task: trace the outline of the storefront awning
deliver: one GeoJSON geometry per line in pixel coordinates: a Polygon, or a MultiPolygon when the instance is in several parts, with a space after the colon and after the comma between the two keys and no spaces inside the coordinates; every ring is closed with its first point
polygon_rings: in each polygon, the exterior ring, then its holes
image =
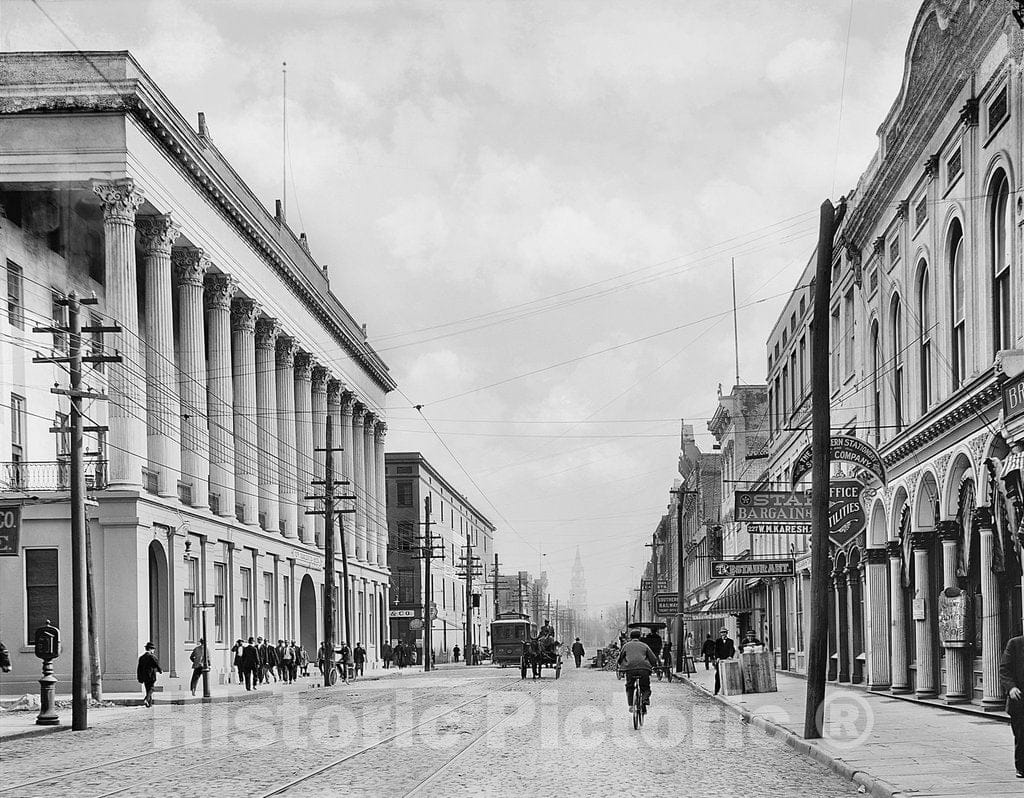
{"type": "Polygon", "coordinates": [[[1020,472],[1024,473],[1024,452],[1017,452],[1010,455],[1002,461],[1002,471],[1001,476],[1004,480],[1015,472],[1020,472]]]}
{"type": "Polygon", "coordinates": [[[746,585],[746,579],[734,579],[723,580],[722,589],[711,596],[704,606],[702,611],[706,614],[723,615],[736,615],[752,611],[755,607],[752,596],[746,585]]]}

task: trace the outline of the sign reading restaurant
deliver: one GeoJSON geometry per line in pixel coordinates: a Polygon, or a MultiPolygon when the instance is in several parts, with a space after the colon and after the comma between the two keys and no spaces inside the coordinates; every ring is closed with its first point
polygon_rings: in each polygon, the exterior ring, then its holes
{"type": "Polygon", "coordinates": [[[712,560],[711,565],[711,574],[713,578],[728,578],[739,577],[743,578],[764,577],[791,577],[796,575],[795,559],[791,558],[784,559],[753,559],[734,561],[728,561],[712,560]]]}

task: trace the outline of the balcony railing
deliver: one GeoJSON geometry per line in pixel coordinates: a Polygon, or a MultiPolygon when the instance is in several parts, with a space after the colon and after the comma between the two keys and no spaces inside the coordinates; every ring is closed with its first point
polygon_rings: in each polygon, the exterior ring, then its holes
{"type": "MultiPolygon", "coordinates": [[[[34,462],[8,462],[0,463],[0,491],[70,491],[71,470],[69,461],[36,461],[34,462]]],[[[98,490],[107,487],[107,460],[89,459],[84,462],[86,489],[98,490]]]]}

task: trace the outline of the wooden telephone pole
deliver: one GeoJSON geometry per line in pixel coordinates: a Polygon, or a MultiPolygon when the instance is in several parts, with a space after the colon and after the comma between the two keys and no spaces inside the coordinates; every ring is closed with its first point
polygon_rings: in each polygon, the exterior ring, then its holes
{"type": "MultiPolygon", "coordinates": [[[[829,448],[830,426],[829,357],[829,325],[833,240],[838,222],[835,209],[828,199],[821,204],[813,301],[811,369],[812,442],[811,572],[810,629],[808,652],[804,732],[805,739],[816,739],[822,736],[828,660],[828,643],[829,569],[829,448]]],[[[839,219],[845,208],[841,203],[839,219]]]]}
{"type": "Polygon", "coordinates": [[[69,310],[67,327],[51,326],[34,327],[33,331],[66,336],[67,356],[33,357],[33,363],[67,364],[70,377],[70,389],[51,387],[51,393],[70,397],[69,427],[52,427],[50,431],[59,435],[69,435],[72,581],[72,618],[73,634],[72,657],[72,730],[88,729],[88,712],[90,656],[89,649],[88,587],[90,566],[88,554],[86,519],[86,485],[84,459],[84,432],[101,433],[108,429],[104,426],[84,426],[82,400],[107,400],[108,396],[82,388],[84,363],[121,363],[120,355],[83,355],[82,334],[118,333],[122,328],[115,326],[81,326],[80,306],[97,304],[96,298],[79,298],[76,292],[72,292],[58,302],[69,310]]]}
{"type": "Polygon", "coordinates": [[[466,606],[464,644],[464,661],[467,666],[473,664],[472,657],[474,639],[472,627],[473,609],[473,580],[475,576],[482,576],[482,566],[480,562],[480,558],[473,555],[472,532],[467,532],[466,553],[460,560],[457,573],[465,579],[465,596],[466,606]]]}
{"type": "Polygon", "coordinates": [[[429,672],[433,668],[432,657],[432,635],[433,593],[431,567],[432,561],[437,555],[443,558],[443,544],[439,543],[435,544],[432,537],[431,505],[431,498],[428,494],[424,499],[424,507],[425,519],[422,523],[424,530],[422,543],[417,554],[413,555],[414,558],[424,560],[423,596],[423,627],[424,631],[423,652],[423,662],[424,672],[429,672]],[[440,554],[435,554],[435,548],[440,549],[440,554]]]}

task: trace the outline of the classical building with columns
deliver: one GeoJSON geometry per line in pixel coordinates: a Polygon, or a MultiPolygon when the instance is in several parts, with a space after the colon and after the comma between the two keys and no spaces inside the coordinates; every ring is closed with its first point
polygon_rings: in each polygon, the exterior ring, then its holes
{"type": "MultiPolygon", "coordinates": [[[[994,711],[1004,706],[997,665],[1006,640],[1022,630],[1021,546],[1024,530],[1021,466],[1024,455],[1024,417],[1007,415],[1000,397],[1005,383],[1024,371],[1024,182],[1024,35],[1003,4],[927,1],[921,5],[908,45],[900,94],[879,127],[877,152],[852,192],[836,240],[831,297],[833,431],[853,434],[878,448],[888,473],[886,484],[848,469],[845,475],[865,478],[865,530],[832,549],[831,679],[955,705],[969,702],[994,711]]],[[[810,292],[803,286],[791,298],[769,345],[769,384],[772,388],[772,478],[786,480],[794,457],[807,439],[808,410],[803,376],[793,382],[793,363],[801,376],[810,373],[800,346],[808,323],[799,299],[810,292]]],[[[806,650],[807,623],[788,622],[800,638],[794,651],[806,650]]],[[[803,669],[802,656],[791,658],[793,669],[803,669]]]]}
{"type": "MultiPolygon", "coordinates": [[[[0,501],[20,508],[20,534],[0,555],[0,635],[14,657],[14,672],[3,679],[4,692],[32,692],[39,665],[28,645],[34,629],[48,618],[72,636],[67,437],[48,430],[66,425],[69,400],[48,390],[69,380],[61,367],[32,363],[34,354],[67,350],[66,337],[32,328],[66,322],[60,298],[72,291],[99,301],[86,309],[88,325],[117,325],[121,332],[88,332],[90,351],[121,356],[88,372],[84,382],[110,399],[88,404],[87,458],[95,610],[101,667],[106,689],[136,689],[135,662],[143,644],[151,639],[164,666],[164,688],[177,690],[190,673],[188,655],[201,636],[203,604],[214,673],[222,682],[232,678],[232,643],[250,636],[301,641],[313,659],[322,635],[325,524],[307,495],[322,492],[328,423],[332,427],[334,470],[347,480],[348,512],[342,516],[351,583],[344,585],[340,557],[336,562],[338,593],[337,640],[346,611],[373,664],[388,629],[389,586],[384,478],[385,396],[396,384],[359,325],[332,290],[327,271],[314,260],[305,238],[289,229],[281,207],[270,214],[219,152],[201,114],[196,129],[186,121],[131,55],[125,52],[0,54],[0,266],[5,267],[8,311],[0,316],[0,436],[11,448],[0,455],[0,501]]],[[[70,678],[70,656],[55,661],[60,681],[70,678]]]]}

